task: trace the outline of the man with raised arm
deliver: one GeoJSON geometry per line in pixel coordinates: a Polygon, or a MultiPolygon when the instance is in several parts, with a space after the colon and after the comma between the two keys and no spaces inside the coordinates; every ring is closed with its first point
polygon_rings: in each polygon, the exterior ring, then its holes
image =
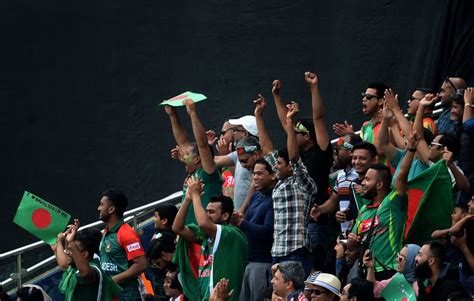
{"type": "Polygon", "coordinates": [[[272,194],[275,220],[272,251],[273,263],[293,260],[301,262],[305,271],[309,276],[312,261],[311,254],[309,250],[310,246],[308,231],[309,208],[317,189],[315,182],[310,176],[305,166],[300,159],[299,149],[297,145],[294,123],[294,119],[299,111],[298,104],[293,101],[287,106],[288,110],[286,117],[285,130],[287,134],[287,148],[276,152],[265,128],[263,114],[266,104],[264,97],[259,94],[259,98],[254,101],[256,105],[255,112],[260,138],[260,143],[264,157],[274,170],[279,180],[275,186],[272,194]]]}
{"type": "Polygon", "coordinates": [[[374,164],[368,170],[362,183],[363,197],[371,203],[362,207],[356,220],[352,231],[349,235],[349,240],[355,244],[361,243],[363,247],[362,254],[366,249],[370,249],[375,262],[375,277],[378,281],[389,278],[395,273],[397,253],[402,247],[404,234],[405,223],[407,218],[408,203],[407,190],[408,192],[407,176],[415,154],[417,146],[420,140],[419,134],[414,130],[410,135],[408,142],[407,152],[401,164],[400,170],[393,189],[391,187],[391,173],[389,168],[381,164],[374,164]]]}
{"type": "MultiPolygon", "coordinates": [[[[218,170],[215,164],[211,149],[207,141],[205,130],[198,116],[195,104],[191,99],[185,102],[187,112],[191,120],[195,143],[190,142],[183,126],[181,123],[175,107],[165,106],[165,110],[170,118],[173,134],[180,151],[180,160],[185,164],[187,175],[183,185],[183,194],[182,201],[184,201],[187,187],[186,182],[189,177],[196,175],[205,185],[204,189],[205,193],[202,200],[205,207],[212,196],[217,196],[222,194],[222,179],[218,170]]],[[[186,223],[194,223],[197,222],[191,209],[186,218],[186,223]]]]}
{"type": "Polygon", "coordinates": [[[173,225],[173,231],[180,235],[175,257],[180,269],[184,293],[188,297],[193,301],[208,300],[215,285],[223,278],[229,279],[230,288],[234,290],[230,300],[238,300],[247,257],[248,247],[247,239],[241,230],[237,227],[230,225],[230,220],[234,210],[232,199],[224,196],[212,196],[204,210],[201,198],[204,192],[204,184],[196,177],[189,177],[186,184],[188,188],[182,205],[178,212],[173,225]],[[192,205],[198,225],[192,224],[185,225],[185,218],[192,205]],[[195,244],[199,245],[200,257],[191,258],[191,253],[195,244]]]}
{"type": "MultiPolygon", "coordinates": [[[[333,160],[333,152],[325,122],[325,113],[319,89],[319,80],[317,75],[308,71],[304,73],[304,78],[310,89],[311,93],[312,114],[312,118],[299,118],[295,124],[296,139],[302,161],[306,167],[310,176],[314,181],[318,190],[311,204],[321,205],[328,197],[327,188],[329,185],[329,176],[330,170],[333,160]]],[[[325,214],[316,221],[310,218],[308,228],[311,248],[313,253],[313,258],[324,261],[326,247],[328,243],[328,219],[325,214]]],[[[274,80],[272,87],[272,91],[279,119],[286,132],[286,115],[288,110],[282,101],[280,96],[281,84],[279,80],[274,80]]]]}

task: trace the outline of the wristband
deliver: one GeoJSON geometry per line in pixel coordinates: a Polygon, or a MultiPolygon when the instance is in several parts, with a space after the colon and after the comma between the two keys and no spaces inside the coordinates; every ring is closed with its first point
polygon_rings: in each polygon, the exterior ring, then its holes
{"type": "Polygon", "coordinates": [[[466,103],[465,103],[464,107],[469,107],[474,108],[474,104],[466,103]]]}
{"type": "Polygon", "coordinates": [[[416,152],[416,148],[408,148],[408,151],[412,152],[416,152]]]}

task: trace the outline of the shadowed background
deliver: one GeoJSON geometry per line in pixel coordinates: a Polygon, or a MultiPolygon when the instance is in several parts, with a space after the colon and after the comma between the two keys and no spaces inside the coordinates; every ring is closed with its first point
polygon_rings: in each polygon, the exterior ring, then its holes
{"type": "Polygon", "coordinates": [[[413,89],[420,86],[438,88],[446,75],[459,75],[473,83],[474,52],[473,1],[342,1],[230,0],[184,1],[119,0],[51,1],[13,0],[0,3],[2,46],[0,50],[0,79],[2,152],[0,174],[2,210],[0,216],[0,226],[4,232],[0,252],[34,241],[34,237],[11,222],[24,189],[32,192],[55,204],[86,223],[98,219],[96,210],[100,193],[111,186],[121,189],[129,196],[131,208],[165,196],[180,189],[184,175],[183,165],[170,159],[169,151],[174,145],[167,116],[157,103],[187,90],[205,94],[210,99],[197,105],[205,127],[218,131],[225,117],[253,113],[253,100],[258,92],[266,96],[270,105],[265,115],[270,133],[279,147],[285,142],[272,102],[271,81],[277,78],[282,80],[283,99],[300,101],[304,115],[310,115],[310,94],[302,75],[307,69],[316,72],[320,78],[320,88],[326,108],[328,125],[348,118],[357,130],[365,118],[361,113],[360,95],[370,81],[384,81],[398,92],[403,107],[413,89]]]}

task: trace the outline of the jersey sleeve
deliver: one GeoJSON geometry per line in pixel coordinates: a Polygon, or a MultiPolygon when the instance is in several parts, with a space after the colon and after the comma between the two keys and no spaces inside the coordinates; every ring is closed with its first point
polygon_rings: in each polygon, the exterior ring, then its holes
{"type": "Polygon", "coordinates": [[[137,235],[130,226],[122,226],[119,230],[117,234],[117,238],[120,246],[125,250],[126,254],[128,260],[131,260],[140,256],[145,256],[144,250],[137,235]]]}

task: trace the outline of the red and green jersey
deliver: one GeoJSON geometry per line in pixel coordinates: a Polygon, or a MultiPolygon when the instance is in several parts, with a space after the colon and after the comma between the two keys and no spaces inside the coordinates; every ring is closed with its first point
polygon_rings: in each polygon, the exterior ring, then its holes
{"type": "Polygon", "coordinates": [[[375,270],[378,272],[384,269],[380,263],[389,268],[396,269],[396,256],[403,246],[404,232],[405,223],[407,218],[408,202],[407,196],[401,196],[394,190],[382,200],[379,206],[364,205],[361,209],[352,230],[356,234],[361,236],[364,242],[370,229],[372,221],[374,221],[374,227],[369,247],[372,251],[373,256],[376,258],[375,263],[375,270]],[[374,220],[374,214],[376,215],[374,220]]]}
{"type": "MultiPolygon", "coordinates": [[[[100,246],[100,262],[102,270],[111,276],[119,274],[127,270],[129,267],[132,260],[140,256],[144,256],[145,254],[140,242],[138,236],[132,228],[121,219],[115,226],[110,229],[105,228],[103,234],[100,246]]],[[[134,296],[138,291],[138,279],[133,279],[120,284],[124,290],[122,291],[121,298],[125,295],[131,294],[134,296]]]]}

